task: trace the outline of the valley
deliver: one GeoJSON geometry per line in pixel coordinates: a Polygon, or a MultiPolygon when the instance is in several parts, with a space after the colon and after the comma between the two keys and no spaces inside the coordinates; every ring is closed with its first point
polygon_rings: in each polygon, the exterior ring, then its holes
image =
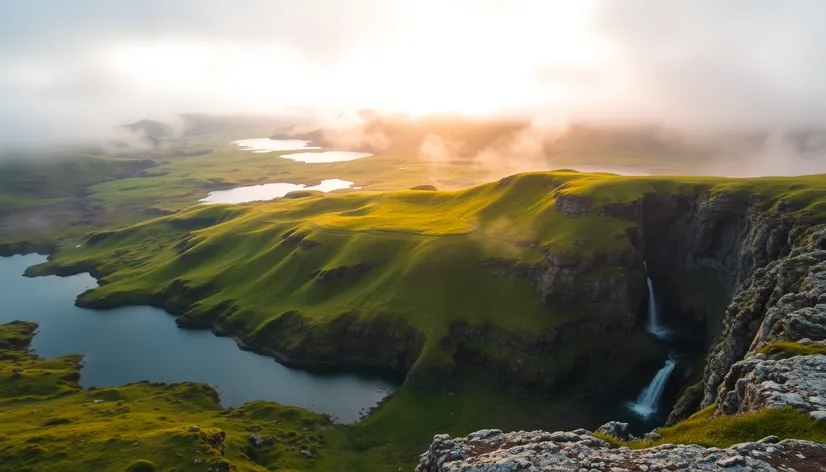
{"type": "MultiPolygon", "coordinates": [[[[306,138],[262,152],[234,144],[239,135],[171,139],[162,147],[114,156],[74,155],[5,170],[0,228],[0,264],[15,264],[4,286],[16,292],[53,291],[20,284],[83,280],[65,290],[51,317],[41,317],[24,297],[0,321],[31,320],[42,325],[33,345],[39,355],[60,359],[88,359],[41,393],[13,391],[0,410],[10,421],[36,428],[22,409],[82,414],[75,403],[105,395],[153,405],[162,397],[196,402],[183,421],[221,430],[223,447],[206,436],[207,456],[238,470],[411,470],[434,434],[464,435],[487,427],[508,430],[596,428],[610,419],[628,421],[635,436],[658,428],[662,440],[628,444],[648,447],[666,441],[722,446],[762,438],[765,430],[784,437],[823,441],[824,427],[797,411],[747,412],[738,420],[714,414],[712,404],[729,368],[746,354],[766,304],[751,308],[747,318],[732,322],[730,302],[749,304],[750,278],[795,254],[820,250],[818,233],[826,221],[826,179],[822,176],[743,178],[648,175],[622,158],[604,165],[629,175],[555,170],[499,175],[488,166],[449,161],[434,163],[403,146],[340,162],[296,161],[282,154],[337,150],[306,138]],[[247,421],[273,421],[273,432],[304,431],[291,415],[321,432],[304,444],[282,440],[250,447],[247,421]],[[58,341],[63,334],[81,340],[88,335],[109,338],[108,352],[91,343],[58,341]],[[147,362],[110,363],[114,352],[147,362]],[[312,459],[300,454],[299,447],[313,447],[312,459]]],[[[131,425],[131,415],[111,419],[125,428],[108,453],[196,471],[201,464],[142,449],[139,435],[157,437],[154,448],[175,448],[188,429],[149,421],[131,425]]],[[[41,451],[23,456],[16,471],[35,463],[61,468],[67,442],[80,440],[74,427],[54,426],[41,451]]],[[[17,353],[3,373],[12,376],[25,365],[51,361],[17,353]]],[[[67,422],[89,428],[87,441],[104,434],[89,420],[73,416],[67,422]]],[[[22,444],[0,449],[0,458],[21,455],[22,444]]],[[[122,470],[126,463],[100,465],[101,470],[122,470]]],[[[92,453],[82,458],[90,467],[100,459],[92,453]]]]}

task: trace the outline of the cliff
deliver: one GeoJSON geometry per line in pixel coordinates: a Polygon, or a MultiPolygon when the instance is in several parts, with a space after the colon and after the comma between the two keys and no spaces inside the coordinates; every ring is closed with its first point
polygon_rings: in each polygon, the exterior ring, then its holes
{"type": "MultiPolygon", "coordinates": [[[[747,192],[699,193],[674,195],[648,194],[641,198],[601,207],[606,214],[638,222],[629,235],[655,277],[672,280],[667,290],[673,322],[702,326],[710,347],[700,388],[690,388],[677,404],[667,423],[675,426],[650,433],[642,440],[604,430],[595,436],[584,430],[566,433],[481,431],[459,439],[438,435],[419,463],[418,472],[528,470],[766,470],[826,471],[826,371],[826,226],[821,214],[790,198],[765,199],[747,192]],[[727,429],[751,440],[725,447],[673,444],[667,442],[717,442],[727,429]],[[813,437],[817,442],[769,437],[755,442],[757,433],[781,434],[788,438],[813,437]]],[[[596,211],[586,200],[578,199],[564,206],[566,216],[574,218],[596,211]]]]}

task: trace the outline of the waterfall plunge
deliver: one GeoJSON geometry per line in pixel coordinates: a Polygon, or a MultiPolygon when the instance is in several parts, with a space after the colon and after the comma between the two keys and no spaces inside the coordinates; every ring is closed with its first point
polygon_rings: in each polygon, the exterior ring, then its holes
{"type": "Polygon", "coordinates": [[[648,418],[657,411],[658,405],[664,391],[667,383],[676,365],[675,361],[668,359],[663,367],[659,370],[652,381],[640,394],[634,403],[629,404],[629,408],[643,418],[648,418]]]}
{"type": "MultiPolygon", "coordinates": [[[[659,319],[659,315],[653,289],[653,284],[651,278],[647,276],[648,296],[648,332],[659,338],[663,338],[668,335],[668,331],[660,325],[659,319]]],[[[645,269],[647,275],[647,264],[644,262],[645,269]]]]}
{"type": "MultiPolygon", "coordinates": [[[[667,383],[676,365],[674,360],[668,359],[665,364],[657,373],[649,385],[645,387],[638,397],[635,402],[628,405],[630,409],[643,418],[648,418],[656,412],[661,398],[667,383]]],[[[651,278],[647,276],[648,296],[648,326],[647,331],[662,340],[668,336],[668,331],[660,324],[657,306],[651,278]]],[[[644,262],[646,273],[647,275],[647,264],[644,262]]]]}

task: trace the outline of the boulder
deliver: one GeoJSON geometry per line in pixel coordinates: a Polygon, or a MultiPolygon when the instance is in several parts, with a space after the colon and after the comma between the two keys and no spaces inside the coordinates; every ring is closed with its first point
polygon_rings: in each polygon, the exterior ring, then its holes
{"type": "Polygon", "coordinates": [[[661,439],[662,437],[658,432],[652,431],[653,432],[646,433],[643,437],[643,439],[650,441],[655,441],[661,439]]]}
{"type": "Polygon", "coordinates": [[[630,439],[629,425],[630,424],[616,421],[611,421],[599,427],[595,432],[607,435],[623,441],[626,441],[630,439]]]}

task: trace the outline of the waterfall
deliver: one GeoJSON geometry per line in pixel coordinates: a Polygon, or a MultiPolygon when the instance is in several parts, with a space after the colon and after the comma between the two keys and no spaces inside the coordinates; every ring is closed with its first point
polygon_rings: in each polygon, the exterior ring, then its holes
{"type": "MultiPolygon", "coordinates": [[[[654,294],[652,281],[650,277],[647,277],[648,295],[648,327],[647,331],[659,338],[663,338],[668,334],[667,330],[660,325],[659,320],[659,315],[654,294]]],[[[644,261],[644,265],[647,275],[647,265],[644,261]]]]}
{"type": "Polygon", "coordinates": [[[667,383],[676,365],[675,361],[669,359],[661,369],[657,373],[649,385],[643,389],[635,402],[629,405],[629,408],[643,418],[647,418],[657,411],[657,408],[667,383]]]}

